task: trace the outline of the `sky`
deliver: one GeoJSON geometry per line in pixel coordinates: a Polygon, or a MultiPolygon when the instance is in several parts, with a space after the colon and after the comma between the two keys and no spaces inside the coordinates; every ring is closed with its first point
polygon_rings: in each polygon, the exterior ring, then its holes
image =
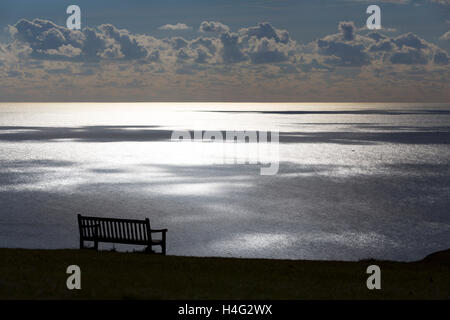
{"type": "Polygon", "coordinates": [[[38,0],[1,0],[0,5],[0,101],[107,101],[127,102],[140,101],[190,101],[338,102],[450,102],[450,0],[392,0],[376,1],[354,0],[171,0],[157,1],[135,0],[60,1],[38,0]],[[68,30],[66,8],[74,3],[81,8],[81,30],[68,30]],[[366,8],[374,3],[381,8],[381,30],[368,30],[366,8]]]}

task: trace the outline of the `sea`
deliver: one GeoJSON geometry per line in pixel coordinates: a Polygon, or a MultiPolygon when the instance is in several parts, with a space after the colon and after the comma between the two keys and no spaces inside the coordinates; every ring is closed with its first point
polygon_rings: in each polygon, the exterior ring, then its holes
{"type": "MultiPolygon", "coordinates": [[[[419,260],[430,253],[450,247],[450,103],[119,103],[0,103],[0,248],[79,248],[77,214],[92,216],[150,219],[152,228],[167,228],[167,254],[174,255],[290,259],[339,260],[381,259],[407,261],[419,260]],[[225,138],[228,132],[268,134],[268,143],[251,140],[230,141],[225,138]],[[262,169],[272,165],[276,170],[271,174],[262,174],[262,169]],[[180,132],[190,139],[173,139],[180,132]]],[[[138,246],[100,244],[102,250],[134,251],[144,249],[138,246]]]]}

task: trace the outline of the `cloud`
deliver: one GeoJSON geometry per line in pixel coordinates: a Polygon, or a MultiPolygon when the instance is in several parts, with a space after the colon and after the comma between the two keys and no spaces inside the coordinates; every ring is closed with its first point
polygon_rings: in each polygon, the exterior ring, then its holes
{"type": "Polygon", "coordinates": [[[443,5],[450,5],[450,0],[431,0],[432,2],[437,3],[443,5]]]}
{"type": "Polygon", "coordinates": [[[196,50],[197,56],[197,58],[195,60],[196,63],[201,63],[199,64],[207,63],[208,61],[211,57],[211,55],[207,53],[204,49],[199,48],[199,49],[196,50]]]}
{"type": "Polygon", "coordinates": [[[14,40],[28,47],[32,50],[31,54],[36,58],[47,59],[60,57],[61,59],[72,58],[89,60],[108,59],[124,59],[128,60],[143,59],[147,57],[149,53],[145,47],[139,43],[138,38],[130,33],[126,30],[116,28],[112,25],[106,24],[99,26],[97,30],[92,28],[85,28],[81,31],[68,29],[57,25],[50,21],[39,19],[31,21],[23,19],[17,23],[10,27],[10,34],[14,40]]]}
{"type": "Polygon", "coordinates": [[[449,57],[446,51],[413,33],[388,36],[383,30],[368,32],[357,28],[353,21],[340,21],[335,32],[306,44],[299,44],[292,38],[287,30],[279,29],[267,21],[231,32],[218,22],[204,21],[201,33],[197,38],[176,37],[156,38],[146,34],[137,34],[108,24],[76,30],[70,30],[47,20],[39,19],[30,20],[23,19],[9,27],[10,41],[0,45],[0,93],[10,98],[19,87],[32,96],[40,94],[38,89],[54,88],[56,92],[67,92],[68,88],[82,90],[84,95],[119,94],[160,99],[164,94],[175,99],[189,96],[227,99],[232,91],[231,97],[266,97],[270,100],[318,96],[343,97],[359,94],[355,88],[377,88],[385,93],[391,89],[393,83],[401,83],[400,87],[433,85],[440,89],[449,73],[449,57]]]}
{"type": "Polygon", "coordinates": [[[449,31],[443,34],[440,38],[442,40],[446,41],[450,41],[450,29],[449,31]]]}
{"type": "Polygon", "coordinates": [[[224,62],[229,63],[234,63],[243,61],[247,59],[247,57],[241,50],[239,46],[239,35],[232,33],[224,33],[220,35],[220,40],[222,44],[221,56],[224,62]]]}
{"type": "Polygon", "coordinates": [[[183,23],[178,23],[176,24],[166,24],[162,26],[161,26],[157,29],[164,30],[168,30],[172,31],[181,30],[190,30],[193,28],[183,23]]]}
{"type": "Polygon", "coordinates": [[[200,32],[209,33],[225,33],[230,31],[230,28],[220,22],[214,21],[203,21],[200,25],[199,30],[200,32]]]}
{"type": "Polygon", "coordinates": [[[397,46],[401,48],[405,46],[411,47],[417,49],[421,49],[428,48],[427,42],[416,35],[412,33],[406,33],[408,34],[404,34],[397,37],[393,40],[397,46]]]}
{"type": "Polygon", "coordinates": [[[55,57],[68,58],[72,58],[80,56],[80,55],[82,51],[80,48],[76,48],[69,44],[67,45],[62,45],[56,49],[50,49],[46,50],[46,54],[50,56],[54,55],[55,57]]]}
{"type": "Polygon", "coordinates": [[[256,40],[248,54],[249,54],[252,62],[256,64],[265,63],[275,63],[282,62],[288,60],[286,53],[281,50],[274,39],[263,38],[256,40]]]}
{"type": "Polygon", "coordinates": [[[372,32],[368,34],[367,33],[367,37],[368,37],[378,42],[378,41],[386,39],[387,37],[377,32],[372,32]]]}
{"type": "Polygon", "coordinates": [[[450,60],[446,52],[442,50],[438,49],[434,55],[433,60],[434,63],[438,65],[445,65],[449,64],[449,60],[450,60]]]}
{"type": "Polygon", "coordinates": [[[428,60],[427,58],[422,51],[416,49],[410,48],[408,48],[403,51],[399,52],[395,52],[390,58],[390,61],[394,64],[406,64],[410,65],[417,64],[427,64],[428,60]]]}
{"type": "Polygon", "coordinates": [[[193,49],[200,48],[206,48],[209,53],[209,54],[213,55],[217,52],[218,46],[218,40],[213,38],[197,38],[192,41],[191,41],[190,45],[193,49]]]}
{"type": "Polygon", "coordinates": [[[381,40],[374,44],[369,47],[369,51],[372,52],[388,51],[389,52],[394,50],[395,45],[391,39],[387,39],[385,40],[381,40]]]}
{"type": "Polygon", "coordinates": [[[177,50],[183,48],[187,47],[189,43],[188,41],[181,37],[177,37],[169,39],[169,43],[173,46],[173,48],[177,50]]]}
{"type": "Polygon", "coordinates": [[[408,33],[392,38],[378,32],[372,32],[366,35],[358,34],[353,22],[343,21],[338,24],[339,33],[327,36],[316,41],[316,51],[322,58],[322,62],[326,65],[344,67],[361,67],[373,64],[380,66],[382,64],[389,69],[389,64],[396,65],[425,65],[429,64],[444,65],[448,64],[447,54],[435,45],[430,43],[413,33],[408,33]]]}
{"type": "Polygon", "coordinates": [[[290,40],[289,33],[285,30],[280,30],[273,27],[270,23],[265,22],[261,23],[254,27],[244,28],[240,29],[238,33],[242,38],[249,39],[255,37],[258,39],[266,38],[267,39],[273,39],[275,42],[287,44],[290,40]]]}
{"type": "Polygon", "coordinates": [[[370,58],[368,54],[364,51],[364,46],[357,44],[349,44],[342,42],[338,42],[322,40],[318,40],[317,45],[321,54],[329,56],[326,60],[327,64],[343,66],[361,66],[366,65],[370,63],[370,58]]]}
{"type": "Polygon", "coordinates": [[[370,64],[370,57],[366,50],[367,43],[372,43],[375,41],[369,37],[364,38],[356,35],[356,29],[353,22],[343,21],[338,24],[339,33],[334,35],[328,36],[321,39],[317,40],[317,52],[321,55],[326,56],[325,63],[331,65],[353,67],[358,67],[370,64]]]}
{"type": "MultiPolygon", "coordinates": [[[[276,28],[266,21],[255,26],[239,29],[237,33],[228,32],[229,28],[219,22],[204,20],[199,28],[204,32],[216,33],[216,37],[200,37],[190,40],[180,37],[157,39],[147,35],[135,35],[124,29],[119,29],[110,24],[104,24],[96,28],[85,28],[80,31],[67,29],[50,21],[39,19],[31,21],[23,19],[10,27],[10,33],[14,42],[9,51],[14,50],[40,60],[89,61],[114,60],[119,61],[140,61],[144,63],[155,63],[164,64],[165,71],[173,69],[172,63],[223,64],[249,63],[254,64],[301,63],[304,70],[312,68],[306,66],[321,65],[319,69],[328,70],[333,67],[363,67],[381,59],[384,63],[418,65],[433,63],[442,65],[447,63],[446,53],[437,47],[412,33],[408,33],[391,38],[379,32],[373,32],[362,36],[352,21],[343,21],[338,23],[338,33],[318,39],[313,45],[309,45],[313,50],[308,53],[305,49],[309,46],[301,46],[291,39],[288,31],[276,28]],[[218,35],[218,31],[225,31],[218,35]]],[[[284,66],[283,70],[296,70],[284,66]]]]}
{"type": "Polygon", "coordinates": [[[116,44],[118,45],[117,49],[120,51],[125,59],[141,59],[147,57],[148,53],[147,49],[137,41],[136,37],[132,35],[126,30],[120,30],[109,24],[104,24],[99,27],[103,34],[107,36],[107,39],[114,39],[116,44]]]}
{"type": "Polygon", "coordinates": [[[355,36],[355,26],[353,22],[344,21],[339,23],[338,28],[342,35],[342,39],[345,41],[350,41],[354,40],[355,36]]]}

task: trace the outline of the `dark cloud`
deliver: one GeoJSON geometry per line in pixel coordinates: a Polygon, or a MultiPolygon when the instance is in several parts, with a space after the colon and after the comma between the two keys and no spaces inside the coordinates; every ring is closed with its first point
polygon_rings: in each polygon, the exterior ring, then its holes
{"type": "Polygon", "coordinates": [[[155,50],[151,52],[148,57],[147,61],[150,62],[156,62],[160,61],[160,52],[159,50],[155,50]]]}
{"type": "Polygon", "coordinates": [[[86,38],[86,37],[82,32],[75,30],[71,30],[57,25],[50,21],[41,19],[37,19],[30,21],[22,19],[13,26],[10,27],[10,33],[13,39],[17,41],[28,45],[32,51],[32,55],[36,58],[45,58],[54,59],[58,57],[65,58],[69,57],[73,58],[81,54],[81,49],[86,38]]]}
{"type": "Polygon", "coordinates": [[[239,43],[239,35],[232,33],[224,33],[219,37],[223,47],[221,52],[222,58],[225,63],[235,63],[247,60],[247,56],[240,50],[239,43]]]}
{"type": "Polygon", "coordinates": [[[76,30],[71,30],[57,25],[50,21],[39,19],[35,19],[31,21],[23,19],[9,28],[12,38],[28,46],[32,49],[32,55],[37,58],[46,59],[54,59],[58,57],[62,59],[73,58],[92,60],[99,59],[124,59],[129,60],[142,59],[148,56],[148,52],[144,46],[138,43],[137,39],[126,30],[120,30],[109,24],[99,26],[98,30],[87,27],[80,31],[76,30]]]}
{"type": "Polygon", "coordinates": [[[114,39],[119,46],[122,54],[125,59],[141,59],[147,56],[148,53],[145,47],[139,44],[134,36],[130,35],[127,30],[120,30],[109,24],[104,24],[98,28],[109,38],[114,39]]]}
{"type": "Polygon", "coordinates": [[[93,28],[87,28],[83,29],[84,40],[82,43],[83,55],[89,59],[98,59],[103,56],[104,57],[108,57],[113,58],[120,57],[120,52],[119,48],[113,48],[112,43],[106,51],[108,45],[106,39],[104,35],[96,32],[93,28]],[[110,55],[114,54],[114,56],[110,55]]]}
{"type": "Polygon", "coordinates": [[[448,55],[445,51],[441,50],[439,50],[434,54],[433,61],[434,63],[438,65],[446,65],[448,64],[450,59],[449,59],[448,55]]]}
{"type": "Polygon", "coordinates": [[[378,42],[374,44],[369,47],[369,51],[373,52],[384,51],[392,51],[394,48],[395,44],[390,39],[386,39],[378,42]]]}
{"type": "Polygon", "coordinates": [[[177,60],[177,62],[182,62],[189,59],[190,57],[186,52],[184,49],[179,49],[181,50],[178,50],[176,54],[177,60]]]}
{"type": "Polygon", "coordinates": [[[349,66],[356,67],[365,65],[370,64],[370,59],[369,55],[365,51],[364,45],[348,43],[340,41],[336,41],[318,40],[317,45],[321,54],[328,56],[330,56],[327,60],[329,64],[343,66],[349,66]]]}
{"type": "Polygon", "coordinates": [[[275,63],[282,62],[288,60],[287,56],[284,52],[280,51],[275,42],[270,40],[266,38],[263,38],[254,45],[253,50],[248,53],[252,62],[256,64],[267,63],[275,63]]]}
{"type": "Polygon", "coordinates": [[[207,61],[212,57],[203,49],[200,48],[196,50],[197,56],[197,58],[195,60],[196,63],[201,63],[201,64],[205,63],[209,62],[207,61]]]}
{"type": "Polygon", "coordinates": [[[398,52],[396,52],[391,56],[390,61],[394,64],[406,64],[410,65],[419,64],[427,64],[428,60],[424,53],[421,51],[416,49],[410,48],[409,48],[404,51],[398,52]]]}
{"type": "Polygon", "coordinates": [[[345,41],[351,41],[355,39],[355,26],[353,22],[345,21],[343,21],[339,23],[338,28],[342,35],[342,39],[345,41]]]}
{"type": "Polygon", "coordinates": [[[393,39],[393,40],[397,46],[401,48],[404,46],[406,46],[417,49],[421,49],[428,48],[428,45],[425,40],[422,39],[416,35],[412,33],[408,33],[399,36],[393,39]]]}
{"type": "Polygon", "coordinates": [[[377,32],[372,32],[368,34],[367,33],[367,37],[372,39],[378,42],[378,41],[386,39],[387,37],[377,32]]]}
{"type": "Polygon", "coordinates": [[[275,40],[275,42],[287,44],[290,40],[289,33],[285,30],[279,30],[274,28],[270,23],[265,22],[263,23],[259,23],[258,26],[246,28],[239,29],[239,36],[249,38],[255,37],[258,39],[266,38],[267,39],[271,39],[275,40]]]}
{"type": "Polygon", "coordinates": [[[187,42],[184,38],[178,37],[174,37],[176,38],[171,38],[169,41],[175,50],[176,50],[187,47],[188,45],[188,40],[187,42]]]}
{"type": "Polygon", "coordinates": [[[199,30],[200,32],[211,33],[225,33],[230,31],[229,27],[219,22],[215,21],[203,21],[200,25],[199,30]]]}

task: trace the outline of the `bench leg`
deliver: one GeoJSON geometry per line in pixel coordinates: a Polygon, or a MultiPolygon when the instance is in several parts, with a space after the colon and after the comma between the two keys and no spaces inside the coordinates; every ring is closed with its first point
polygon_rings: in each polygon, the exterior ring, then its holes
{"type": "Polygon", "coordinates": [[[98,241],[94,241],[94,249],[97,250],[98,250],[98,241]]]}
{"type": "Polygon", "coordinates": [[[166,255],[166,232],[163,232],[162,235],[162,242],[161,247],[162,251],[161,254],[166,255]]]}
{"type": "Polygon", "coordinates": [[[80,249],[84,249],[84,242],[81,238],[80,241],[80,249]]]}

